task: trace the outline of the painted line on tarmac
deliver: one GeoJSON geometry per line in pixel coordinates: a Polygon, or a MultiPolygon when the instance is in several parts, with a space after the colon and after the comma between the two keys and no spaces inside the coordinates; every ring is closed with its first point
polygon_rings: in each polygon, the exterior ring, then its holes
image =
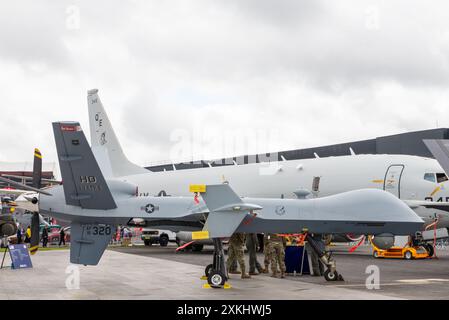
{"type": "MultiPolygon", "coordinates": [[[[394,280],[397,282],[384,283],[380,283],[380,286],[392,286],[411,285],[425,285],[441,283],[445,283],[449,282],[449,279],[404,279],[402,280],[394,280]]],[[[332,285],[333,287],[366,287],[366,284],[348,284],[346,285],[332,285]]],[[[331,286],[331,285],[327,285],[327,286],[331,286]]]]}

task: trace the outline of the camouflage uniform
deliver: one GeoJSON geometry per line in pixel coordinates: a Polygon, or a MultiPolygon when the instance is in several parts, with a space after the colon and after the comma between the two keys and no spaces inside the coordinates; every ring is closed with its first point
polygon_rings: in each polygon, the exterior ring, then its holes
{"type": "Polygon", "coordinates": [[[247,278],[250,276],[246,272],[246,268],[244,258],[244,253],[243,246],[245,242],[245,235],[241,233],[234,233],[231,237],[229,241],[229,245],[227,265],[227,269],[230,269],[234,260],[237,260],[240,266],[242,278],[247,278]]]}
{"type": "Polygon", "coordinates": [[[237,271],[238,267],[237,260],[235,259],[234,248],[233,246],[229,245],[228,250],[228,266],[227,269],[229,273],[238,274],[239,272],[237,271]],[[232,259],[230,257],[231,257],[232,255],[232,259]]]}
{"type": "Polygon", "coordinates": [[[265,265],[264,273],[268,273],[269,269],[269,266],[272,259],[272,254],[270,245],[270,241],[268,239],[268,233],[264,234],[264,267],[265,265]]]}
{"type": "Polygon", "coordinates": [[[279,264],[280,269],[281,273],[281,277],[282,279],[285,275],[286,268],[285,263],[285,254],[284,241],[283,237],[279,236],[276,234],[269,234],[268,239],[270,244],[271,254],[271,263],[272,277],[276,277],[278,272],[277,265],[279,264]]]}

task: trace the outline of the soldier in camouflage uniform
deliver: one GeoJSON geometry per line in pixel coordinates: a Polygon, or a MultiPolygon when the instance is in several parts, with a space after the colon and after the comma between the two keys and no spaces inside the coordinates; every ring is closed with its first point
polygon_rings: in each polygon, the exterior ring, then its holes
{"type": "Polygon", "coordinates": [[[240,272],[238,270],[238,266],[237,261],[233,252],[234,251],[234,247],[230,245],[229,244],[228,251],[228,259],[227,263],[228,265],[227,269],[229,274],[240,274],[240,272]],[[232,260],[231,258],[232,256],[232,260]]]}
{"type": "Polygon", "coordinates": [[[241,233],[234,233],[231,237],[229,241],[229,245],[227,265],[227,269],[230,269],[234,260],[237,260],[240,266],[241,272],[241,279],[250,278],[250,276],[246,273],[246,269],[244,257],[244,252],[243,248],[245,241],[245,235],[241,233]]]}
{"type": "Polygon", "coordinates": [[[285,265],[285,257],[284,238],[276,234],[268,234],[268,240],[271,252],[271,263],[272,277],[277,277],[278,271],[277,266],[279,263],[280,271],[280,277],[283,278],[285,277],[286,266],[285,265]]]}
{"type": "Polygon", "coordinates": [[[271,260],[272,254],[270,246],[270,243],[268,239],[268,235],[266,232],[264,235],[264,265],[265,267],[263,273],[268,273],[269,271],[269,267],[271,260]]]}

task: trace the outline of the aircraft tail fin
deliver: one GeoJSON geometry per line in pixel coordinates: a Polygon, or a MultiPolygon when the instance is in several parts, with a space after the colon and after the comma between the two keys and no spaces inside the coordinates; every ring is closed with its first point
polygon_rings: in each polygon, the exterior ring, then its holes
{"type": "Polygon", "coordinates": [[[449,176],[449,140],[438,139],[432,140],[424,139],[426,140],[423,140],[424,143],[435,158],[441,166],[447,175],[449,176]]]}
{"type": "Polygon", "coordinates": [[[116,231],[116,227],[112,225],[102,224],[85,224],[78,222],[72,222],[71,229],[70,263],[73,263],[87,265],[97,265],[112,237],[116,231]]]}
{"type": "MultiPolygon", "coordinates": [[[[191,186],[191,191],[196,192],[200,192],[205,203],[209,210],[209,214],[204,225],[202,233],[198,233],[208,238],[223,238],[230,237],[240,225],[246,216],[253,210],[260,210],[261,206],[245,203],[242,200],[232,189],[228,184],[219,184],[217,185],[203,185],[191,186]]],[[[198,239],[195,234],[192,234],[193,239],[198,239]]]]}
{"type": "Polygon", "coordinates": [[[60,167],[66,203],[68,205],[78,206],[87,209],[97,209],[102,210],[113,209],[117,207],[115,202],[104,177],[81,128],[78,122],[53,122],[53,128],[54,134],[60,167]]]}
{"type": "Polygon", "coordinates": [[[39,189],[41,188],[42,172],[42,155],[39,149],[35,147],[34,152],[33,172],[32,182],[32,186],[35,188],[39,189]]]}
{"type": "Polygon", "coordinates": [[[87,99],[88,101],[89,119],[91,138],[91,142],[92,150],[105,176],[118,177],[137,174],[147,173],[149,171],[129,161],[125,155],[114,131],[111,123],[108,118],[98,94],[98,89],[93,89],[88,91],[87,99]]]}

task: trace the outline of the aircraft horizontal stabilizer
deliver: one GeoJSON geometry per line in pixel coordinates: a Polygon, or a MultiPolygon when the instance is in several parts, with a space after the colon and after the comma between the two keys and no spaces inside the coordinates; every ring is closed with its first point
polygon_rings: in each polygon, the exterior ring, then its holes
{"type": "Polygon", "coordinates": [[[209,214],[203,229],[202,233],[196,233],[192,234],[192,237],[197,239],[206,237],[211,238],[223,238],[230,237],[240,225],[250,211],[262,209],[260,206],[251,204],[244,203],[240,197],[236,194],[228,184],[221,184],[217,185],[209,185],[205,186],[205,192],[201,192],[201,195],[205,203],[209,210],[209,214]]]}
{"type": "Polygon", "coordinates": [[[45,191],[44,190],[32,187],[25,184],[20,183],[3,177],[4,176],[0,176],[0,181],[1,181],[14,186],[20,188],[24,190],[31,191],[44,194],[48,196],[51,196],[52,194],[45,191]]]}
{"type": "Polygon", "coordinates": [[[116,227],[112,225],[102,224],[84,224],[76,222],[71,223],[71,238],[70,259],[71,263],[87,265],[97,265],[112,237],[116,231],[116,227]]]}

